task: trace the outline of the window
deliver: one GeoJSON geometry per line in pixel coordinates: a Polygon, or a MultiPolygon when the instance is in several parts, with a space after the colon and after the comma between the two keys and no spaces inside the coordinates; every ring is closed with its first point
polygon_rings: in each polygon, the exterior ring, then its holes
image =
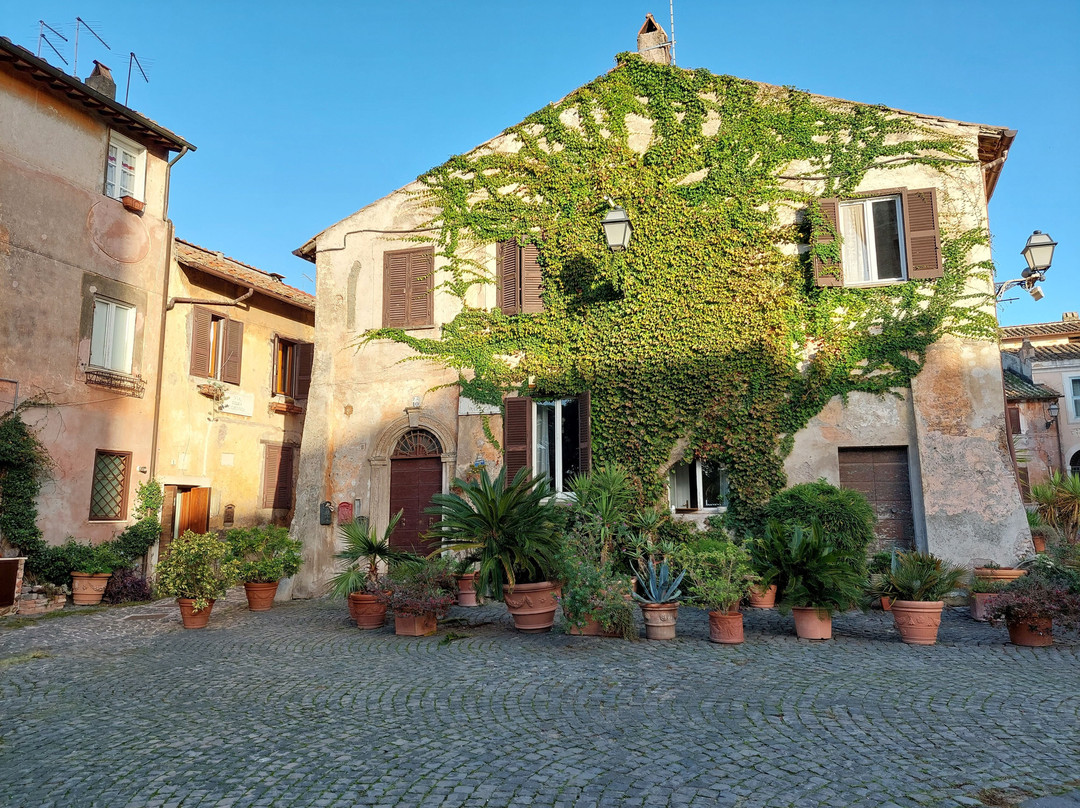
{"type": "Polygon", "coordinates": [[[293,503],[293,476],[295,447],[281,444],[265,444],[264,469],[261,507],[286,510],[291,508],[293,503]]]}
{"type": "Polygon", "coordinates": [[[1070,408],[1072,416],[1072,420],[1080,420],[1080,378],[1071,378],[1069,381],[1070,401],[1070,408]]]}
{"type": "Polygon", "coordinates": [[[279,337],[275,341],[275,352],[273,390],[274,394],[297,398],[306,398],[310,387],[311,372],[314,346],[310,343],[301,342],[279,337]]]}
{"type": "Polygon", "coordinates": [[[128,195],[143,202],[145,186],[145,149],[134,142],[114,132],[110,136],[106,166],[105,187],[105,195],[117,199],[128,195]]]}
{"type": "Polygon", "coordinates": [[[1008,424],[1010,433],[1015,435],[1022,433],[1020,412],[1018,406],[1008,406],[1006,411],[1008,424]]]}
{"type": "Polygon", "coordinates": [[[94,303],[89,364],[93,367],[107,369],[129,374],[132,370],[132,361],[135,331],[136,310],[133,306],[102,298],[94,297],[94,303]]]}
{"type": "Polygon", "coordinates": [[[434,326],[433,289],[434,263],[434,247],[425,247],[417,249],[384,252],[383,327],[404,328],[434,326]]]}
{"type": "Polygon", "coordinates": [[[679,462],[670,470],[668,480],[670,505],[677,510],[696,510],[712,508],[725,508],[728,504],[728,478],[722,466],[712,461],[695,459],[692,463],[679,462]]]}
{"type": "Polygon", "coordinates": [[[937,198],[935,189],[908,190],[895,189],[866,195],[857,199],[821,199],[819,203],[823,225],[814,230],[813,238],[818,247],[832,244],[840,236],[839,262],[826,265],[816,253],[813,264],[816,281],[821,286],[853,286],[900,282],[906,279],[930,279],[942,277],[943,271],[938,227],[937,198]]]}
{"type": "Polygon", "coordinates": [[[504,314],[532,313],[543,312],[541,267],[538,261],[538,250],[535,244],[519,246],[515,240],[497,243],[497,305],[504,314]]]}
{"type": "Polygon", "coordinates": [[[508,482],[523,467],[530,468],[534,474],[544,476],[556,492],[567,491],[574,475],[589,472],[591,468],[591,400],[588,392],[576,397],[552,401],[535,401],[526,397],[510,397],[505,400],[504,431],[504,447],[508,482]]]}
{"type": "Polygon", "coordinates": [[[98,450],[95,457],[91,495],[89,519],[93,521],[121,521],[127,518],[126,505],[130,467],[131,453],[114,451],[98,450]]]}
{"type": "Polygon", "coordinates": [[[190,375],[214,379],[233,384],[240,384],[243,340],[243,324],[202,307],[194,307],[192,313],[192,341],[190,375]]]}

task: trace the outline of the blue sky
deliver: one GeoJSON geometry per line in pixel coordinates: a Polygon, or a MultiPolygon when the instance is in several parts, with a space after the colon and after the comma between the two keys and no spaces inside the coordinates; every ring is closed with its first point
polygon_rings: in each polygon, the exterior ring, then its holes
{"type": "MultiPolygon", "coordinates": [[[[0,0],[0,34],[35,51],[40,18],[72,39],[78,14],[113,47],[108,52],[83,30],[78,73],[84,79],[96,58],[114,69],[122,101],[130,50],[149,66],[150,85],[133,76],[129,104],[198,146],[173,169],[171,213],[180,237],[284,276],[295,285],[313,291],[314,267],[290,254],[311,236],[457,153],[462,153],[612,67],[615,53],[635,49],[636,31],[649,11],[668,29],[668,3],[663,1],[387,0],[380,2],[125,2],[0,0]]],[[[843,98],[1020,130],[989,209],[998,279],[1015,278],[1024,265],[1019,253],[1032,230],[1041,229],[1060,242],[1041,303],[1022,291],[998,309],[1003,324],[1057,320],[1062,311],[1080,309],[1079,161],[1072,145],[1080,128],[1080,3],[985,0],[906,0],[902,4],[859,0],[769,1],[675,0],[676,61],[681,67],[701,68],[843,98]]],[[[73,45],[53,39],[70,63],[73,45]]],[[[45,44],[41,55],[64,67],[45,44]]]]}

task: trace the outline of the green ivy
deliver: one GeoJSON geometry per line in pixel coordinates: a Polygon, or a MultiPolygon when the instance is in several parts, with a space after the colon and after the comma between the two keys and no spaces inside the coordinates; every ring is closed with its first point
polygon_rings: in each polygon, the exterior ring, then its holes
{"type": "MultiPolygon", "coordinates": [[[[497,406],[507,393],[527,391],[535,397],[562,397],[592,391],[594,461],[624,464],[640,483],[644,500],[658,500],[665,490],[661,471],[678,440],[689,439],[688,455],[721,462],[730,475],[733,516],[748,504],[764,502],[786,483],[782,463],[794,436],[834,396],[860,391],[884,395],[906,387],[922,367],[928,347],[945,333],[992,339],[994,318],[978,306],[987,297],[965,293],[967,277],[990,266],[967,261],[971,248],[987,240],[982,231],[943,235],[944,278],[870,289],[820,288],[813,281],[810,255],[795,259],[793,245],[811,243],[810,226],[822,219],[817,200],[852,193],[868,171],[917,164],[941,170],[975,161],[958,139],[922,128],[916,120],[881,107],[823,102],[791,88],[771,88],[734,78],[646,63],[635,55],[620,54],[619,67],[505,131],[522,146],[515,154],[479,149],[423,173],[419,202],[436,210],[437,252],[446,262],[446,279],[439,288],[461,299],[463,310],[432,340],[397,329],[369,330],[359,341],[390,339],[457,371],[462,395],[497,406]],[[495,282],[473,248],[508,239],[537,244],[544,273],[544,313],[512,316],[471,308],[466,301],[473,286],[495,282]],[[599,224],[610,196],[629,212],[635,230],[629,250],[615,255],[606,248],[599,224]],[[644,155],[631,149],[626,115],[650,119],[654,138],[644,155]],[[780,209],[806,210],[806,224],[797,227],[781,225],[780,209]],[[707,121],[716,134],[702,134],[707,121]]],[[[827,264],[839,258],[839,239],[814,248],[827,264]]]]}
{"type": "Polygon", "coordinates": [[[48,453],[33,430],[25,423],[18,409],[0,416],[0,537],[28,557],[27,573],[35,573],[35,558],[41,554],[47,546],[37,525],[37,511],[36,500],[42,481],[48,473],[51,463],[48,453]]]}

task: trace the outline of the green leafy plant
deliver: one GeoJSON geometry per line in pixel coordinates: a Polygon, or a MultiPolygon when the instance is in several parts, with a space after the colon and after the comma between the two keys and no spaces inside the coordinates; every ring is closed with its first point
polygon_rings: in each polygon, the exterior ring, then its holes
{"type": "Polygon", "coordinates": [[[1076,542],[1080,526],[1080,475],[1069,473],[1067,474],[1055,469],[1051,473],[1046,483],[1031,486],[1031,495],[1036,505],[1037,511],[1045,523],[1059,530],[1071,544],[1076,542]]]}
{"type": "Polygon", "coordinates": [[[1031,631],[1042,633],[1037,621],[1050,619],[1055,627],[1066,629],[1073,629],[1080,625],[1080,572],[1058,564],[1043,555],[1038,562],[1030,565],[1027,575],[1010,582],[996,595],[987,614],[988,620],[995,625],[1002,623],[1027,623],[1031,631]]]}
{"type": "Polygon", "coordinates": [[[238,579],[238,561],[229,558],[229,547],[212,533],[198,534],[188,530],[170,544],[168,551],[158,563],[156,571],[156,586],[158,594],[164,597],[193,599],[195,612],[206,608],[211,600],[221,597],[238,579]]]}
{"type": "Polygon", "coordinates": [[[61,551],[65,556],[68,564],[72,565],[69,571],[90,574],[110,574],[115,570],[125,565],[125,560],[118,555],[115,548],[111,542],[105,542],[95,545],[79,543],[70,538],[63,546],[61,551]]]}
{"type": "Polygon", "coordinates": [[[738,610],[739,603],[753,585],[758,584],[760,579],[755,573],[748,549],[729,541],[725,543],[717,540],[710,540],[714,545],[707,548],[685,548],[676,555],[692,585],[692,598],[712,611],[728,614],[738,610]]]}
{"type": "Polygon", "coordinates": [[[383,588],[377,590],[372,594],[396,614],[415,616],[433,614],[442,617],[456,601],[454,576],[448,560],[428,557],[413,563],[398,565],[384,580],[383,588]]]}
{"type": "Polygon", "coordinates": [[[302,560],[302,541],[290,539],[288,529],[280,526],[264,525],[246,528],[233,528],[226,533],[226,542],[229,547],[230,557],[238,562],[239,580],[249,583],[273,583],[296,574],[299,570],[302,560]]]}
{"type": "Polygon", "coordinates": [[[873,542],[876,517],[865,495],[855,490],[837,487],[821,479],[815,482],[796,485],[777,493],[764,508],[765,517],[793,524],[806,526],[816,521],[820,524],[825,537],[833,546],[855,558],[864,558],[868,547],[873,542]]]}
{"type": "Polygon", "coordinates": [[[551,580],[557,570],[562,536],[545,479],[531,477],[528,469],[521,469],[507,485],[505,466],[494,481],[484,468],[475,482],[455,478],[453,485],[460,493],[435,494],[425,513],[439,517],[429,534],[442,542],[442,551],[479,553],[477,591],[490,593],[495,599],[502,599],[504,588],[519,583],[534,583],[551,580]]]}
{"type": "Polygon", "coordinates": [[[964,580],[967,572],[964,568],[939,558],[933,554],[911,551],[909,552],[898,552],[890,570],[885,576],[881,586],[880,594],[889,597],[893,600],[928,602],[941,601],[946,595],[959,587],[964,580]]]}
{"type": "Polygon", "coordinates": [[[49,558],[49,549],[37,525],[37,497],[43,480],[47,478],[53,462],[36,433],[21,417],[21,406],[15,410],[0,415],[0,539],[27,557],[26,573],[56,584],[64,584],[63,580],[57,580],[58,574],[66,577],[67,571],[60,572],[57,557],[49,558]]]}
{"type": "Polygon", "coordinates": [[[820,524],[814,522],[808,529],[797,525],[788,527],[788,539],[780,560],[779,574],[784,583],[783,596],[780,605],[787,610],[793,607],[810,607],[831,611],[848,609],[860,601],[865,581],[851,555],[837,548],[827,540],[820,524]]]}
{"type": "Polygon", "coordinates": [[[777,585],[777,597],[782,598],[786,582],[783,573],[788,552],[789,538],[789,531],[784,523],[774,519],[767,521],[759,536],[747,536],[744,543],[750,554],[752,567],[758,578],[757,588],[763,590],[772,585],[777,585]]]}
{"type": "Polygon", "coordinates": [[[372,594],[380,590],[380,563],[391,569],[400,564],[414,563],[420,560],[414,553],[393,549],[390,543],[392,535],[404,513],[400,510],[390,520],[381,537],[367,518],[360,517],[339,526],[339,534],[343,541],[343,548],[334,557],[341,563],[341,570],[330,579],[330,595],[337,597],[345,597],[354,593],[366,592],[372,594]]]}
{"type": "Polygon", "coordinates": [[[685,575],[685,571],[673,577],[669,564],[666,560],[657,565],[655,561],[650,560],[640,565],[636,576],[641,593],[633,592],[633,598],[639,602],[652,604],[677,603],[682,597],[682,591],[679,587],[685,575]]]}
{"type": "Polygon", "coordinates": [[[577,511],[586,523],[587,529],[595,531],[600,543],[600,563],[607,563],[614,553],[620,540],[628,531],[627,525],[633,514],[634,495],[627,470],[617,464],[597,468],[588,474],[578,475],[572,479],[570,486],[579,507],[577,511]]]}

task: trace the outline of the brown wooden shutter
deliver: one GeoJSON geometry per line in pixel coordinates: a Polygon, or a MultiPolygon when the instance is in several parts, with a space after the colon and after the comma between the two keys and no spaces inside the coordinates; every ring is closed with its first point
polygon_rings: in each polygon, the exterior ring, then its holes
{"type": "Polygon", "coordinates": [[[511,240],[497,243],[497,305],[506,316],[520,313],[519,298],[520,264],[520,252],[516,241],[511,240]]]}
{"type": "Polygon", "coordinates": [[[581,474],[591,474],[592,466],[591,433],[591,393],[587,391],[578,395],[579,441],[579,468],[581,474]]]}
{"type": "Polygon", "coordinates": [[[205,377],[209,376],[210,360],[210,329],[212,316],[210,310],[199,307],[192,307],[192,335],[190,365],[190,374],[194,376],[205,377]]]}
{"type": "Polygon", "coordinates": [[[936,196],[935,189],[923,189],[903,192],[902,201],[906,241],[908,276],[913,279],[930,279],[943,277],[944,268],[941,253],[936,196]]]}
{"type": "Polygon", "coordinates": [[[384,284],[383,323],[384,327],[406,327],[408,323],[408,296],[409,259],[407,251],[384,252],[384,284]]]}
{"type": "Polygon", "coordinates": [[[1007,413],[1009,428],[1011,434],[1021,434],[1021,422],[1019,408],[1015,406],[1009,406],[1007,409],[1007,413]]]}
{"type": "Polygon", "coordinates": [[[541,267],[538,260],[538,247],[534,244],[528,244],[521,248],[520,266],[521,270],[521,312],[526,313],[538,313],[544,310],[542,298],[542,276],[541,267]]]}
{"type": "Polygon", "coordinates": [[[506,480],[508,485],[521,468],[531,468],[532,442],[531,418],[532,400],[527,397],[506,397],[504,401],[504,414],[503,445],[505,456],[506,480]]]}
{"type": "MultiPolygon", "coordinates": [[[[819,205],[821,213],[832,229],[824,228],[817,228],[812,235],[813,242],[818,245],[834,243],[839,232],[839,200],[835,198],[819,199],[819,205]]],[[[818,286],[843,286],[843,271],[841,262],[825,265],[815,253],[813,257],[813,268],[815,281],[818,286]]]]}
{"type": "Polygon", "coordinates": [[[310,388],[313,361],[314,347],[313,343],[302,342],[297,345],[296,352],[296,383],[294,387],[296,398],[301,399],[307,398],[310,388]]]}
{"type": "Polygon", "coordinates": [[[221,381],[238,385],[240,384],[243,340],[243,323],[229,319],[224,321],[225,330],[224,349],[224,355],[222,360],[221,381]]]}
{"type": "Polygon", "coordinates": [[[292,506],[292,491],[294,447],[277,444],[265,444],[265,452],[262,499],[262,508],[287,509],[292,506]]]}
{"type": "Polygon", "coordinates": [[[409,307],[408,324],[412,327],[434,325],[434,248],[428,247],[410,253],[409,282],[409,307]]]}

